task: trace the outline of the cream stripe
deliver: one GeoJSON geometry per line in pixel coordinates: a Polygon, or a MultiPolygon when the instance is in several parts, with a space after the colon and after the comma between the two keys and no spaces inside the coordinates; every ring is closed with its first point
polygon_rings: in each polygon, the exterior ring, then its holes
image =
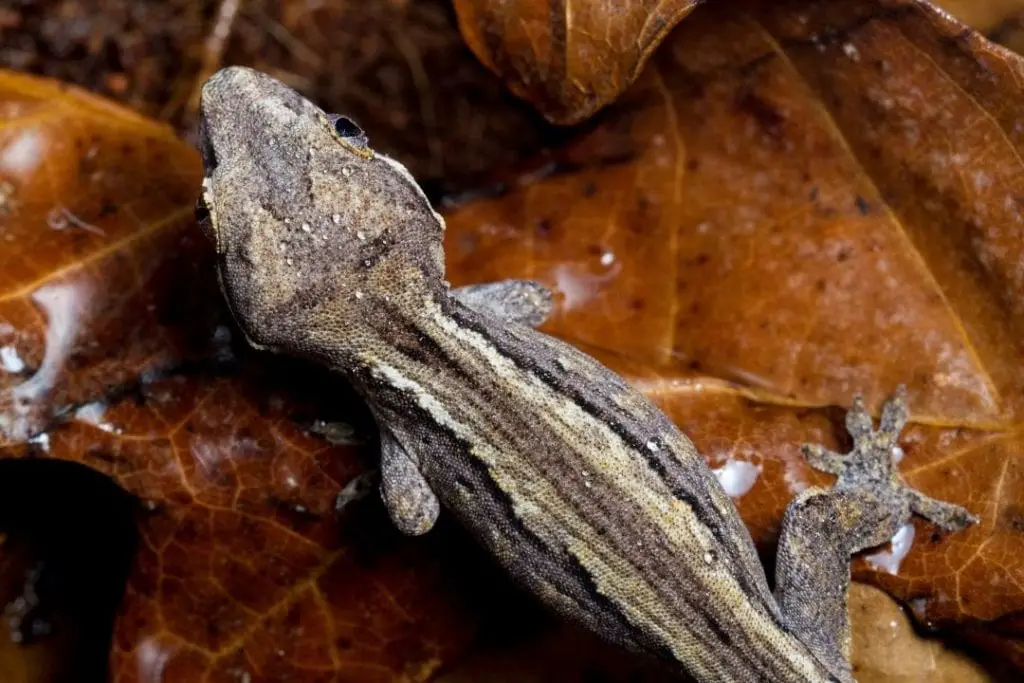
{"type": "MultiPolygon", "coordinates": [[[[664,480],[612,430],[504,356],[482,335],[458,325],[431,302],[433,318],[442,333],[433,335],[434,341],[468,365],[482,359],[490,368],[468,367],[469,373],[479,376],[495,376],[509,387],[513,396],[526,394],[533,419],[545,423],[579,462],[581,471],[611,473],[626,500],[641,509],[671,543],[681,571],[691,576],[703,575],[709,593],[708,600],[723,610],[731,606],[734,619],[770,652],[785,644],[803,674],[813,680],[819,670],[795,638],[781,631],[771,618],[755,607],[719,558],[726,551],[686,504],[675,499],[664,480]],[[477,350],[479,359],[466,353],[467,348],[477,350]],[[713,565],[704,559],[710,552],[713,565]]],[[[657,594],[596,530],[562,499],[557,489],[522,457],[510,457],[483,424],[464,425],[447,416],[439,421],[473,446],[472,453],[488,465],[495,482],[513,502],[516,514],[551,546],[568,548],[591,574],[603,594],[614,601],[638,629],[658,634],[680,660],[693,662],[699,643],[677,614],[657,594]]],[[[438,416],[438,401],[421,387],[423,408],[438,416]]],[[[675,453],[686,453],[683,444],[665,444],[675,453]]],[[[650,435],[663,444],[664,435],[650,435]]],[[[441,394],[446,386],[430,387],[441,394]]]]}

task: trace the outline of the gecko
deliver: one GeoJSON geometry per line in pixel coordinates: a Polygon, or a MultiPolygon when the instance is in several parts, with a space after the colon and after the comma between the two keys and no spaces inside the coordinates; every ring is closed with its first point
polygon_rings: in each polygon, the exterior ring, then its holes
{"type": "Polygon", "coordinates": [[[290,87],[254,69],[232,66],[215,73],[202,87],[198,144],[205,171],[196,216],[216,250],[216,272],[229,309],[251,347],[310,360],[345,377],[367,402],[380,433],[380,497],[397,529],[408,535],[425,534],[443,510],[455,517],[513,579],[552,610],[624,648],[659,658],[678,675],[702,682],[852,683],[847,599],[852,554],[885,543],[915,512],[947,531],[962,530],[977,520],[967,509],[926,496],[906,485],[897,468],[898,436],[909,416],[902,388],[883,405],[878,428],[858,397],[845,417],[854,448],[844,455],[816,446],[803,447],[810,465],[837,476],[831,488],[809,487],[790,502],[782,519],[773,588],[734,503],[691,442],[659,408],[609,368],[571,345],[537,330],[553,310],[553,293],[538,281],[509,280],[452,288],[445,278],[444,222],[403,164],[372,149],[363,130],[348,117],[328,114],[290,87]]]}

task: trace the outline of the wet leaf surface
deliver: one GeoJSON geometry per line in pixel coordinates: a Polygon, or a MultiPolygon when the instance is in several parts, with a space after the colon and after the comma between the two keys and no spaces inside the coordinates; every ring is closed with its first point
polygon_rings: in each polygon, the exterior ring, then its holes
{"type": "Polygon", "coordinates": [[[450,261],[454,284],[511,276],[539,278],[560,292],[560,312],[545,328],[596,352],[660,403],[694,440],[734,494],[761,547],[770,553],[781,512],[794,492],[828,480],[806,468],[797,446],[806,440],[845,449],[841,411],[858,391],[876,408],[897,383],[908,384],[914,424],[903,435],[903,472],[913,487],[971,508],[983,521],[965,533],[947,536],[917,520],[900,547],[856,564],[854,573],[906,601],[925,625],[975,627],[1001,619],[999,635],[987,644],[1016,657],[1024,572],[1019,503],[1024,491],[1020,413],[1022,405],[1022,191],[1021,60],[913,2],[785,2],[739,9],[719,4],[698,9],[672,34],[638,83],[588,130],[534,173],[508,183],[500,196],[459,207],[449,218],[450,261]]]}
{"type": "MultiPolygon", "coordinates": [[[[474,580],[440,559],[452,553],[446,532],[413,543],[398,537],[379,505],[353,502],[338,518],[334,496],[365,473],[363,456],[374,451],[370,421],[344,385],[310,368],[270,363],[233,344],[210,264],[210,251],[193,223],[192,208],[201,173],[196,153],[166,129],[76,90],[7,73],[0,76],[0,212],[0,458],[80,463],[110,477],[138,500],[138,545],[113,631],[112,681],[277,680],[292,677],[303,680],[422,681],[471,634],[474,618],[462,602],[474,580]]],[[[27,504],[4,518],[23,521],[49,512],[40,493],[38,510],[27,504]]],[[[8,485],[28,485],[5,468],[8,485]]]]}
{"type": "MultiPolygon", "coordinates": [[[[769,563],[780,512],[796,490],[828,481],[805,468],[796,446],[806,440],[842,446],[842,408],[860,390],[876,405],[898,380],[910,383],[915,425],[906,433],[904,471],[915,487],[969,506],[984,522],[966,534],[947,537],[918,522],[909,546],[875,558],[875,566],[899,568],[894,577],[860,562],[855,573],[906,601],[925,624],[958,627],[965,638],[1021,662],[1020,474],[1019,219],[1019,61],[908,2],[782,3],[703,7],[684,21],[633,88],[531,173],[504,185],[504,195],[449,210],[451,273],[455,284],[518,275],[537,276],[560,290],[560,315],[546,328],[599,355],[661,403],[697,443],[735,495],[769,563]]],[[[169,131],[75,91],[6,74],[0,77],[0,414],[0,466],[67,460],[108,475],[136,498],[137,548],[113,628],[112,672],[117,681],[268,680],[424,681],[463,650],[478,621],[506,624],[505,634],[536,628],[536,619],[515,620],[493,593],[509,589],[448,529],[413,542],[398,537],[374,501],[353,502],[338,519],[332,511],[336,492],[357,480],[376,456],[372,425],[344,386],[315,369],[250,353],[235,333],[211,277],[209,250],[191,224],[199,161],[169,131]]],[[[421,172],[441,173],[434,150],[466,137],[486,139],[483,147],[458,147],[470,170],[509,163],[508,144],[536,145],[545,136],[525,117],[471,125],[462,114],[490,100],[438,43],[392,44],[335,16],[250,3],[231,57],[273,71],[320,100],[346,101],[336,84],[354,82],[348,66],[380,76],[378,97],[359,101],[372,114],[402,93],[383,130],[423,122],[422,90],[401,87],[422,54],[435,93],[434,130],[406,129],[421,172]],[[364,38],[333,51],[328,21],[364,38]],[[260,41],[260,31],[290,40],[277,54],[260,41]],[[309,64],[308,37],[325,60],[309,64]],[[397,67],[388,49],[399,46],[407,60],[397,67]]],[[[586,680],[658,680],[597,646],[570,651],[540,640],[544,672],[576,672],[586,680]]],[[[30,502],[0,519],[42,517],[48,488],[0,468],[0,479],[30,502]]],[[[405,2],[379,5],[400,15],[405,2]]]]}
{"type": "Polygon", "coordinates": [[[882,591],[855,582],[850,592],[852,633],[853,637],[852,656],[853,671],[859,683],[887,683],[919,681],[937,683],[989,683],[996,680],[1013,680],[1012,675],[996,678],[991,676],[978,664],[957,650],[944,649],[940,641],[926,638],[916,632],[907,615],[882,591]]]}

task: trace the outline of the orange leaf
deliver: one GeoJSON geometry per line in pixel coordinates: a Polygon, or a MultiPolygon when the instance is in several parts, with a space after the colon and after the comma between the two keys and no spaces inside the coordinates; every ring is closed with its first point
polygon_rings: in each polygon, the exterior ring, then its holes
{"type": "Polygon", "coordinates": [[[1024,217],[1023,61],[919,2],[888,0],[875,2],[712,3],[699,9],[673,32],[634,87],[540,171],[509,184],[505,195],[459,207],[449,217],[449,257],[454,284],[506,277],[537,277],[560,292],[560,311],[545,329],[592,350],[658,401],[693,439],[733,492],[760,546],[770,549],[782,512],[794,492],[827,479],[808,470],[797,448],[804,441],[846,446],[841,409],[860,391],[875,408],[899,382],[909,385],[913,424],[903,436],[903,471],[910,483],[931,495],[967,506],[983,519],[977,527],[948,537],[916,520],[911,553],[900,563],[904,550],[855,564],[855,576],[884,586],[928,624],[977,626],[1002,619],[998,647],[1009,652],[1023,633],[1009,621],[1024,610],[1024,539],[1019,501],[1024,495],[1024,442],[1020,430],[1024,391],[1024,217]]]}

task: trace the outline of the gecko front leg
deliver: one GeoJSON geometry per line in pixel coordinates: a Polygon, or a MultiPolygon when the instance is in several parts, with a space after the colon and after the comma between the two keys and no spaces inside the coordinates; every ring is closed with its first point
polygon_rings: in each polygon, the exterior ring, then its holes
{"type": "Polygon", "coordinates": [[[846,418],[846,426],[854,441],[853,451],[842,456],[817,445],[804,446],[804,452],[811,466],[839,477],[831,489],[812,488],[799,495],[790,504],[784,516],[777,559],[775,596],[788,626],[842,681],[852,681],[849,665],[850,634],[846,600],[850,576],[850,555],[886,542],[916,513],[947,531],[962,530],[978,519],[963,508],[928,497],[906,485],[896,466],[897,438],[908,417],[902,386],[883,407],[879,430],[875,430],[861,398],[857,397],[846,418]]]}
{"type": "Polygon", "coordinates": [[[470,285],[451,290],[451,295],[462,304],[478,312],[505,322],[515,322],[534,327],[540,326],[549,316],[553,307],[553,298],[550,290],[538,282],[527,280],[504,280],[495,282],[470,285]]]}
{"type": "Polygon", "coordinates": [[[393,523],[402,533],[412,536],[421,535],[432,529],[440,512],[440,504],[431,487],[420,472],[418,459],[398,442],[390,430],[382,426],[380,430],[381,468],[380,493],[393,523]]]}

